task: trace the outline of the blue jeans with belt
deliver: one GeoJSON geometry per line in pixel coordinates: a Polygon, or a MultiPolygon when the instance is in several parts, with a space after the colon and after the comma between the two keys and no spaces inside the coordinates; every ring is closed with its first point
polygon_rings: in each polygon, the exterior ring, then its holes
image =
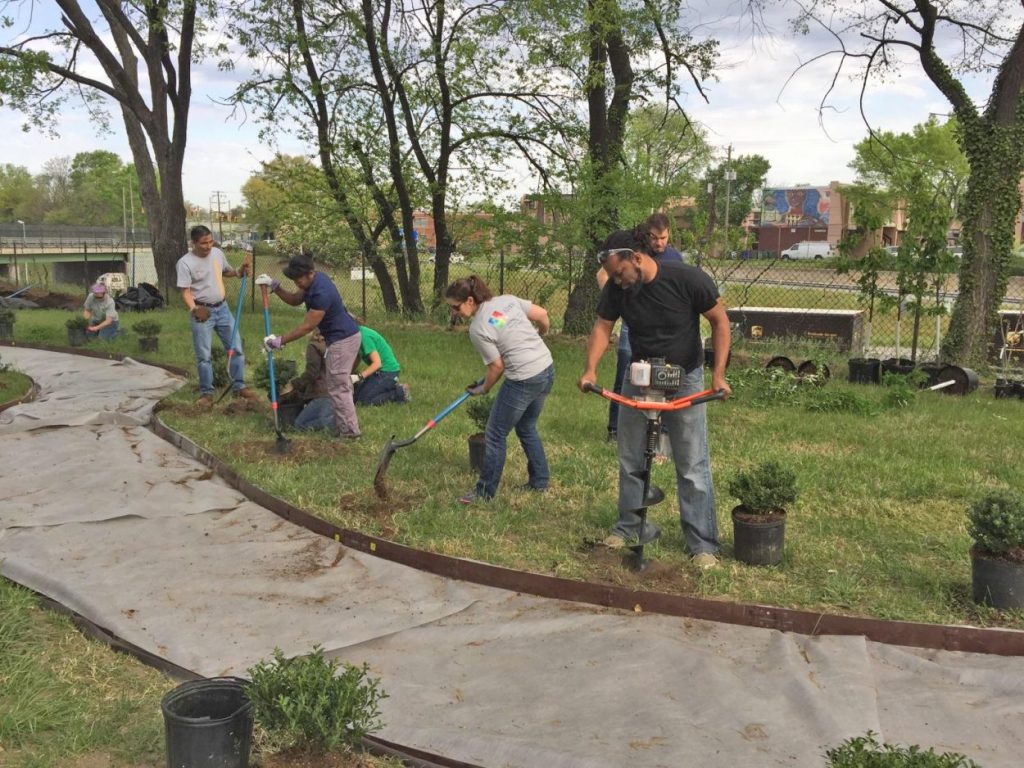
{"type": "MultiPolygon", "coordinates": [[[[208,307],[210,315],[206,321],[198,322],[193,315],[189,315],[201,395],[210,395],[214,393],[214,380],[211,356],[212,350],[212,339],[214,332],[219,337],[226,351],[231,348],[231,335],[233,327],[233,317],[226,301],[214,307],[208,307]]],[[[229,367],[232,389],[236,392],[244,387],[244,371],[245,361],[240,334],[234,339],[234,351],[229,367]]]]}
{"type": "MultiPolygon", "coordinates": [[[[706,429],[706,403],[681,410],[662,412],[662,427],[667,430],[671,444],[676,477],[681,526],[690,555],[705,553],[718,554],[719,546],[715,501],[706,429]]],[[[637,409],[625,407],[620,410],[618,422],[619,488],[618,504],[619,518],[611,530],[628,541],[638,539],[640,532],[640,518],[636,511],[642,507],[642,478],[636,476],[643,470],[647,423],[645,415],[637,409]]],[[[704,371],[701,365],[684,376],[680,391],[666,396],[670,399],[697,393],[704,389],[704,371]]],[[[623,394],[628,397],[636,396],[640,390],[627,380],[623,386],[623,394]]]]}
{"type": "Polygon", "coordinates": [[[514,429],[526,455],[529,484],[532,489],[543,490],[549,486],[550,472],[541,440],[536,425],[546,399],[552,388],[554,377],[554,368],[552,364],[539,374],[521,381],[505,379],[492,406],[485,434],[485,455],[482,470],[474,491],[479,498],[490,499],[495,495],[503,472],[506,457],[508,433],[514,429]]]}

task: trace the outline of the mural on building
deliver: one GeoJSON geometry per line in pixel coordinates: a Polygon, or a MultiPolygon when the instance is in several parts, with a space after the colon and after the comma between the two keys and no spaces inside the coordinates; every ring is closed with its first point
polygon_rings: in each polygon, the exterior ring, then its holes
{"type": "Polygon", "coordinates": [[[778,222],[789,224],[813,224],[828,225],[830,212],[830,189],[826,187],[795,187],[782,189],[769,189],[764,191],[762,216],[761,221],[765,223],[778,222]]]}

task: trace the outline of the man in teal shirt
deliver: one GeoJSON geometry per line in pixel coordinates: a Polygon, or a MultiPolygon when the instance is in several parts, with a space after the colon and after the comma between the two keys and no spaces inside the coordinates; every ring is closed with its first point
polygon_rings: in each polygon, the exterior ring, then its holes
{"type": "Polygon", "coordinates": [[[356,405],[381,405],[391,402],[403,403],[410,401],[409,386],[398,381],[400,366],[389,343],[376,331],[360,324],[361,342],[359,357],[366,366],[359,372],[354,374],[356,387],[355,394],[356,405]]]}

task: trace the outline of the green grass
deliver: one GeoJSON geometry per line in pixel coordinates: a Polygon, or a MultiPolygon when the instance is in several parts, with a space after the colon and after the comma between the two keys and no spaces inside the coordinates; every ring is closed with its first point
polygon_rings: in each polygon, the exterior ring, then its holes
{"type": "MultiPolygon", "coordinates": [[[[833,354],[828,360],[834,379],[821,391],[825,410],[809,410],[806,399],[769,396],[738,380],[734,399],[709,405],[709,429],[718,496],[717,511],[726,559],[722,568],[702,576],[688,567],[679,528],[672,473],[667,466],[655,467],[655,481],[667,489],[670,500],[650,510],[665,534],[648,552],[674,575],[647,586],[701,596],[896,619],[1024,628],[1024,615],[980,609],[971,603],[966,507],[983,490],[1018,484],[1017,447],[1024,444],[1024,425],[1018,400],[995,400],[987,386],[965,399],[936,393],[918,393],[909,409],[886,408],[884,388],[845,384],[845,361],[833,354]],[[738,470],[772,458],[795,468],[800,496],[789,517],[785,560],[779,568],[752,568],[731,561],[731,524],[727,482],[738,470]],[[852,398],[866,406],[856,413],[833,409],[852,398]]],[[[453,399],[483,368],[463,329],[448,331],[432,325],[377,325],[394,346],[414,396],[411,405],[359,410],[364,439],[344,446],[316,436],[296,436],[291,456],[272,454],[273,434],[268,418],[260,414],[195,413],[189,405],[197,393],[188,385],[170,398],[164,420],[220,456],[264,488],[332,522],[430,550],[560,576],[635,584],[632,576],[599,560],[585,542],[602,538],[616,517],[617,462],[614,447],[605,442],[606,401],[578,392],[574,384],[583,364],[583,342],[554,336],[549,341],[556,360],[556,385],[539,423],[552,470],[553,488],[542,497],[515,489],[527,480],[522,451],[513,439],[499,496],[491,503],[462,507],[455,500],[476,481],[468,466],[466,438],[473,430],[465,411],[457,411],[418,442],[397,452],[387,473],[391,504],[380,504],[371,492],[380,449],[390,436],[409,437],[453,399]]],[[[162,311],[161,359],[191,370],[193,362],[184,311],[162,311]]],[[[59,342],[63,333],[62,312],[21,313],[17,337],[59,342]]],[[[740,346],[734,355],[733,380],[744,361],[782,352],[799,359],[828,356],[827,348],[752,347],[753,353],[740,346]]],[[[243,322],[251,368],[262,319],[248,313],[243,322]]],[[[274,330],[290,327],[302,313],[274,304],[274,330]]],[[[610,350],[602,362],[599,381],[610,386],[615,355],[610,350]]],[[[110,348],[131,353],[134,340],[121,339],[110,348]]],[[[286,346],[286,355],[300,361],[303,344],[286,346]]]]}
{"type": "Polygon", "coordinates": [[[0,404],[7,403],[22,397],[29,391],[32,383],[30,378],[16,371],[10,370],[3,370],[3,363],[2,352],[0,352],[0,404]]]}
{"type": "Polygon", "coordinates": [[[160,697],[176,684],[162,674],[81,635],[68,618],[43,610],[34,594],[0,578],[0,728],[0,764],[13,768],[41,768],[48,766],[90,765],[119,766],[156,766],[162,762],[163,742],[160,697]]]}

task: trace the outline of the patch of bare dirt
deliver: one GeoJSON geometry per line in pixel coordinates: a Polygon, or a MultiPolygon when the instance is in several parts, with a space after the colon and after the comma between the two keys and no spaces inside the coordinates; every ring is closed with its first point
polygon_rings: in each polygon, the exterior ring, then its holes
{"type": "MultiPolygon", "coordinates": [[[[53,308],[77,311],[81,309],[85,299],[85,293],[84,288],[82,296],[73,296],[61,293],[52,293],[42,288],[33,288],[19,294],[17,298],[25,299],[33,302],[42,308],[53,308]]],[[[0,292],[5,296],[15,292],[18,288],[4,281],[0,281],[0,292]]]]}
{"type": "Polygon", "coordinates": [[[644,570],[639,572],[632,569],[629,550],[612,550],[602,546],[595,546],[586,556],[591,568],[587,577],[588,581],[631,589],[653,591],[675,594],[693,594],[696,586],[694,576],[678,563],[669,564],[654,560],[649,560],[644,570]]]}
{"type": "Polygon", "coordinates": [[[344,493],[339,499],[339,507],[350,512],[355,512],[363,516],[376,520],[380,524],[381,535],[385,538],[392,538],[398,533],[398,527],[392,517],[397,513],[413,508],[420,500],[411,496],[389,491],[386,498],[381,498],[373,492],[368,489],[363,493],[344,493]]]}

